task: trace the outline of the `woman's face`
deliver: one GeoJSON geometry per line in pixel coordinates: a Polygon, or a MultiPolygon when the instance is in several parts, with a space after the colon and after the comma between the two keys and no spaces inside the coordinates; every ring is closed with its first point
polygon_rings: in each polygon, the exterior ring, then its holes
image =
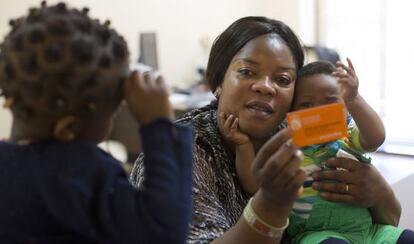
{"type": "Polygon", "coordinates": [[[217,89],[221,89],[218,111],[228,114],[232,114],[239,118],[239,129],[244,133],[248,135],[254,140],[266,139],[272,135],[284,118],[290,106],[293,97],[294,89],[294,82],[296,78],[296,66],[292,55],[287,45],[276,34],[270,34],[257,37],[248,42],[233,58],[225,74],[223,82],[217,89]]]}

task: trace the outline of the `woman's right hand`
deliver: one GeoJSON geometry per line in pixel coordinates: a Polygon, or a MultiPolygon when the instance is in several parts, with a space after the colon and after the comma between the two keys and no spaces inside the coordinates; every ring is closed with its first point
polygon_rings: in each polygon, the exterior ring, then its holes
{"type": "Polygon", "coordinates": [[[156,119],[160,118],[164,118],[172,120],[174,119],[174,115],[173,110],[169,102],[169,96],[163,78],[149,71],[146,72],[134,71],[124,83],[124,96],[130,110],[138,122],[141,126],[147,124],[156,119]]]}
{"type": "Polygon", "coordinates": [[[259,189],[254,197],[253,206],[256,211],[260,211],[268,216],[260,216],[264,219],[267,218],[269,222],[271,221],[275,223],[275,226],[282,226],[285,222],[294,202],[298,195],[306,178],[306,174],[300,167],[300,163],[303,158],[303,154],[293,145],[289,129],[283,129],[275,135],[261,147],[257,154],[253,163],[253,172],[258,183],[259,189]]]}

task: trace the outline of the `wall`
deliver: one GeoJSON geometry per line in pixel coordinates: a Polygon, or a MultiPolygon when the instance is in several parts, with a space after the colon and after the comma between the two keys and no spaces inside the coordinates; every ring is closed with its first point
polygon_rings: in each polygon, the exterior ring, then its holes
{"type": "MultiPolygon", "coordinates": [[[[206,65],[209,47],[216,36],[235,20],[240,17],[250,15],[262,15],[282,20],[289,24],[297,32],[299,20],[298,0],[206,0],[119,0],[115,1],[109,0],[71,0],[70,5],[79,8],[87,6],[91,9],[90,16],[103,20],[110,19],[113,27],[123,34],[129,45],[132,62],[138,60],[138,36],[140,32],[153,31],[157,32],[159,68],[170,86],[186,86],[198,78],[195,68],[206,65]]],[[[13,0],[13,2],[2,0],[0,4],[0,39],[9,31],[8,23],[9,19],[21,16],[26,13],[29,6],[39,6],[41,1],[37,0],[13,0]]],[[[0,108],[0,138],[7,136],[10,129],[11,120],[9,112],[0,108]]],[[[59,1],[48,0],[48,5],[59,1]]]]}

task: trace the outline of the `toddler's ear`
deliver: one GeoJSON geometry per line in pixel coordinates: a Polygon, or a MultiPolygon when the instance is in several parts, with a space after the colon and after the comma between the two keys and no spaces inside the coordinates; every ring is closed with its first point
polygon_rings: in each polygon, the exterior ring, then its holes
{"type": "Polygon", "coordinates": [[[64,117],[59,119],[56,123],[54,129],[54,134],[55,138],[61,141],[71,141],[75,139],[76,135],[75,131],[77,120],[77,118],[73,116],[66,116],[64,117]]]}

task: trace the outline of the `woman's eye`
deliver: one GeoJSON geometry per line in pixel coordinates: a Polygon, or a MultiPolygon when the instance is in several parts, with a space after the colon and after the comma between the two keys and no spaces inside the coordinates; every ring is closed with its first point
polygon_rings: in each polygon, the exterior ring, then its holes
{"type": "Polygon", "coordinates": [[[292,82],[292,80],[288,78],[284,77],[279,77],[275,79],[278,84],[282,86],[287,86],[291,84],[292,82]]]}
{"type": "Polygon", "coordinates": [[[254,75],[254,72],[248,69],[242,69],[238,71],[241,75],[245,76],[249,76],[249,77],[254,75]]]}

